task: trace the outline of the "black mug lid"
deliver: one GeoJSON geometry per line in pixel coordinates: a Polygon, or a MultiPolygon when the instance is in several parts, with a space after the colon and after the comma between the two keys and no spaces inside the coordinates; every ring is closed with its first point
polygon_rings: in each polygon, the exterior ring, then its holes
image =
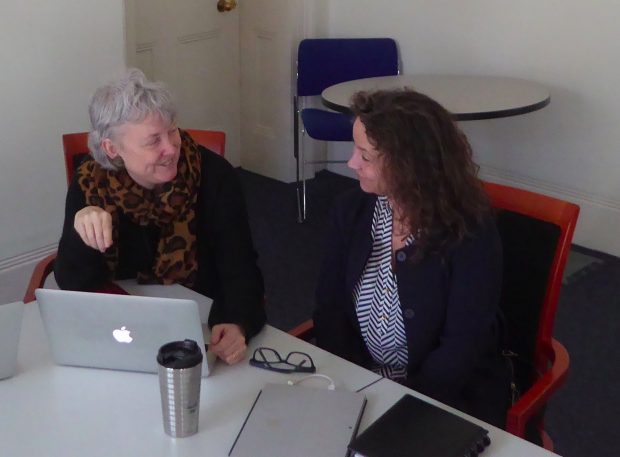
{"type": "Polygon", "coordinates": [[[157,360],[159,364],[166,368],[179,369],[191,368],[202,362],[203,354],[195,340],[186,339],[183,341],[173,341],[162,346],[158,351],[157,360]]]}

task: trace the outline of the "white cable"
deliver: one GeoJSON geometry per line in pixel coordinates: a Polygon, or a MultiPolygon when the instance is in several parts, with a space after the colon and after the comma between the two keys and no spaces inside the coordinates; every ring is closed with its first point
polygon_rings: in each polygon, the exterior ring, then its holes
{"type": "Polygon", "coordinates": [[[328,390],[335,390],[335,384],[333,380],[329,376],[322,374],[310,374],[312,375],[308,375],[296,380],[288,380],[287,383],[288,385],[293,386],[298,384],[308,379],[313,378],[321,378],[326,380],[329,381],[328,390]]]}

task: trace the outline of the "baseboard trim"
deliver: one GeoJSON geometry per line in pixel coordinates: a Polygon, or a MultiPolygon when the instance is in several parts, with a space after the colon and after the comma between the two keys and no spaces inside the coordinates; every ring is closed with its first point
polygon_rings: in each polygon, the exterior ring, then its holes
{"type": "Polygon", "coordinates": [[[591,249],[616,256],[620,256],[620,239],[609,227],[620,227],[620,201],[614,199],[551,183],[482,164],[479,175],[482,179],[526,189],[576,203],[580,206],[581,210],[574,237],[574,243],[591,249]]]}
{"type": "Polygon", "coordinates": [[[22,266],[40,260],[56,251],[58,246],[58,243],[54,243],[32,250],[4,259],[0,260],[0,274],[8,270],[22,266]]]}
{"type": "Polygon", "coordinates": [[[620,201],[576,189],[570,188],[534,178],[521,175],[487,165],[480,164],[480,178],[503,184],[515,185],[519,187],[528,189],[566,200],[571,201],[598,205],[620,213],[620,201]]]}

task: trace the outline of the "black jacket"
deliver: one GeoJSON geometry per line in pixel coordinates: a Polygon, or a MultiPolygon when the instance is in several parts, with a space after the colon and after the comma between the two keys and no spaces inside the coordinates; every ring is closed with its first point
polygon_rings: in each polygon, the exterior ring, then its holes
{"type": "MultiPolygon", "coordinates": [[[[220,323],[235,323],[241,325],[248,339],[259,331],[266,321],[263,301],[264,289],[262,276],[256,264],[257,255],[253,247],[244,198],[238,178],[232,166],[222,157],[201,147],[201,181],[197,203],[197,221],[198,265],[197,280],[193,290],[214,299],[209,321],[210,326],[220,323]]],[[[119,214],[119,264],[116,276],[112,278],[102,253],[85,245],[73,227],[75,213],[86,205],[84,195],[75,178],[69,188],[66,201],[65,220],[54,271],[58,285],[63,289],[78,290],[95,290],[111,279],[135,278],[138,271],[148,268],[153,264],[159,236],[158,228],[154,226],[141,227],[133,223],[123,214],[119,214]]]]}
{"type": "MultiPolygon", "coordinates": [[[[500,355],[499,305],[502,265],[501,244],[495,224],[490,217],[488,223],[460,243],[449,248],[443,255],[430,254],[416,264],[409,261],[415,244],[395,252],[395,268],[408,348],[408,376],[406,384],[413,389],[499,426],[503,425],[507,407],[509,382],[505,365],[500,355]]],[[[316,295],[317,307],[314,317],[317,344],[327,350],[363,366],[370,367],[372,360],[363,340],[353,302],[353,290],[363,271],[372,249],[371,228],[376,196],[354,189],[341,196],[336,202],[327,232],[326,252],[322,266],[316,295]]]]}

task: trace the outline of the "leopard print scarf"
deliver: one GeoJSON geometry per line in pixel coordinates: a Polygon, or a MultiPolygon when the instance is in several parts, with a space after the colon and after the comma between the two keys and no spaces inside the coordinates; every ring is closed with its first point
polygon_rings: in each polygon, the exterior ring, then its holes
{"type": "Polygon", "coordinates": [[[87,206],[99,206],[111,214],[113,227],[113,244],[105,253],[107,264],[114,277],[119,262],[118,241],[119,211],[128,216],[131,221],[141,226],[153,224],[160,229],[160,237],[152,271],[139,272],[137,280],[141,283],[159,283],[163,284],[180,283],[189,287],[194,285],[197,272],[196,212],[195,210],[201,175],[201,158],[197,145],[186,132],[181,131],[181,151],[177,167],[177,175],[173,180],[154,190],[146,189],[139,185],[130,177],[125,169],[114,171],[104,169],[90,157],[77,168],[78,182],[85,196],[87,206]]]}

